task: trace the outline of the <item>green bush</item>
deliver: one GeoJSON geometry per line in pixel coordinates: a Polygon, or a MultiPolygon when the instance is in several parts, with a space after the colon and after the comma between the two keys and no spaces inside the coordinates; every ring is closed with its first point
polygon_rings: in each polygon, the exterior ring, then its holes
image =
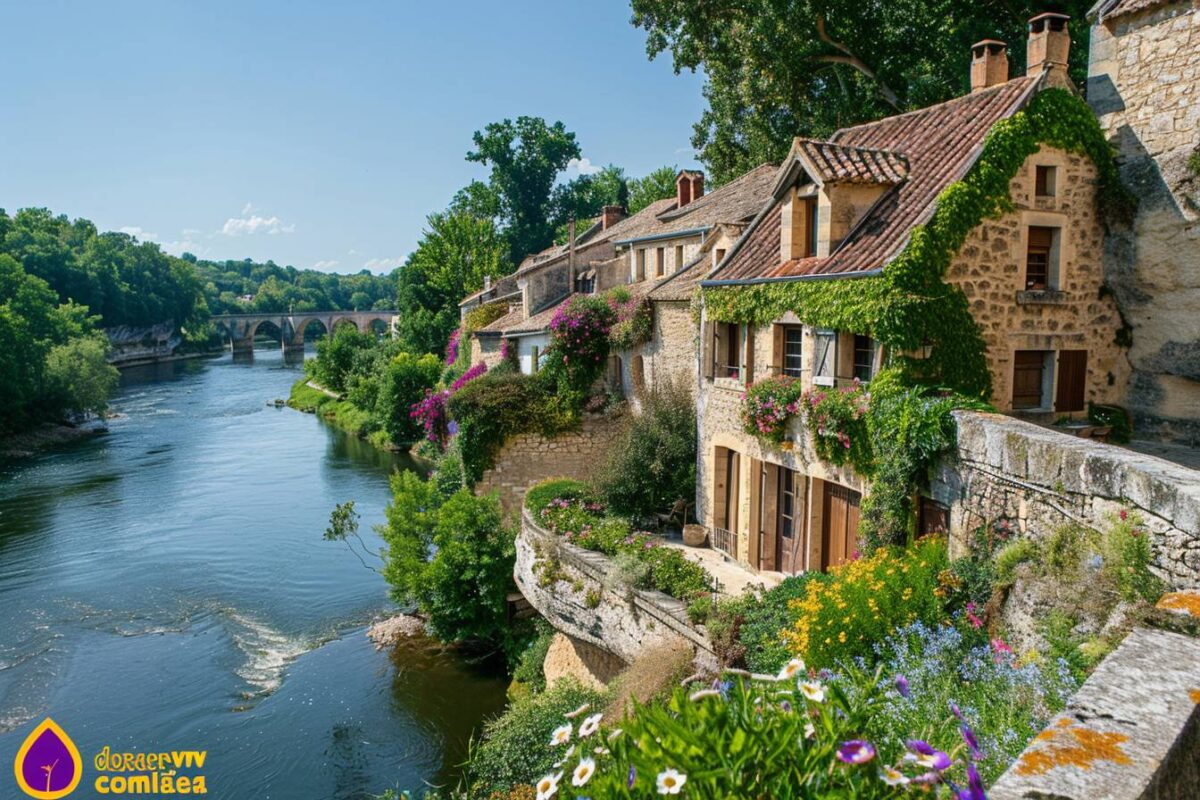
{"type": "Polygon", "coordinates": [[[563,417],[554,407],[546,391],[545,382],[540,376],[490,371],[467,383],[448,399],[448,408],[451,418],[456,422],[465,471],[470,483],[479,480],[485,470],[493,465],[496,454],[509,436],[524,432],[539,432],[550,435],[569,427],[577,420],[563,417]]]}
{"type": "Polygon", "coordinates": [[[542,693],[522,699],[511,705],[502,715],[486,724],[482,739],[472,750],[468,768],[468,781],[473,797],[486,797],[489,792],[503,792],[518,784],[534,784],[563,753],[550,747],[551,734],[563,721],[565,715],[587,702],[598,708],[605,700],[602,693],[584,688],[572,679],[562,679],[542,693]]]}
{"type": "Polygon", "coordinates": [[[1120,406],[1095,404],[1089,401],[1088,406],[1088,416],[1089,422],[1095,425],[1112,427],[1107,441],[1117,444],[1122,444],[1130,441],[1133,431],[1128,412],[1120,406]]]}
{"type": "Polygon", "coordinates": [[[378,385],[377,396],[373,408],[383,427],[394,444],[410,444],[421,439],[425,435],[421,425],[411,417],[411,407],[424,398],[426,391],[435,387],[442,369],[441,361],[432,354],[417,355],[408,353],[399,353],[388,361],[381,375],[370,379],[378,385]]]}
{"type": "Polygon", "coordinates": [[[368,374],[370,370],[364,371],[364,365],[368,363],[377,345],[374,335],[358,332],[352,325],[340,325],[329,335],[316,343],[316,357],[305,363],[305,368],[316,381],[327,388],[339,392],[346,392],[348,379],[354,374],[368,374]]]}
{"type": "Polygon", "coordinates": [[[1154,603],[1164,591],[1163,582],[1149,570],[1154,558],[1149,533],[1144,527],[1141,516],[1135,512],[1123,511],[1106,515],[1107,527],[1101,537],[1100,545],[1104,571],[1117,586],[1123,598],[1130,601],[1143,600],[1154,603]]]}
{"type": "Polygon", "coordinates": [[[641,414],[631,417],[623,433],[614,444],[598,482],[601,494],[614,512],[646,518],[657,512],[668,512],[678,500],[691,501],[696,491],[697,430],[694,399],[682,386],[670,383],[654,387],[644,398],[641,414]]]}
{"type": "Polygon", "coordinates": [[[1088,547],[1089,530],[1075,524],[1067,524],[1055,529],[1048,538],[1041,552],[1042,564],[1045,571],[1052,576],[1060,579],[1074,576],[1081,566],[1088,547]]]}
{"type": "Polygon", "coordinates": [[[107,342],[99,334],[72,339],[51,348],[46,356],[44,378],[45,403],[57,409],[102,414],[107,408],[108,397],[118,388],[120,376],[118,370],[106,361],[107,342]]]}
{"type": "Polygon", "coordinates": [[[1017,567],[1022,563],[1039,561],[1039,548],[1036,542],[1029,538],[1019,538],[1011,541],[998,550],[994,557],[994,572],[996,585],[1002,587],[1010,586],[1014,581],[1017,567]]]}
{"type": "Polygon", "coordinates": [[[808,581],[803,597],[791,601],[789,606],[797,619],[783,634],[791,651],[812,666],[830,666],[859,657],[873,658],[873,646],[899,627],[919,621],[933,626],[946,618],[947,588],[942,585],[941,576],[948,566],[945,543],[934,537],[927,537],[906,548],[880,548],[871,556],[852,561],[831,571],[829,581],[808,581]]]}
{"type": "Polygon", "coordinates": [[[557,498],[570,501],[590,498],[593,492],[591,488],[587,483],[573,479],[559,478],[553,478],[541,482],[527,490],[525,497],[525,505],[535,516],[553,500],[557,498]]]}
{"type": "Polygon", "coordinates": [[[544,661],[555,634],[554,628],[543,619],[539,618],[534,623],[534,637],[520,654],[512,676],[513,680],[528,688],[534,695],[545,689],[544,661]]]}
{"type": "Polygon", "coordinates": [[[785,578],[781,583],[762,594],[761,598],[749,596],[743,610],[739,633],[739,639],[745,649],[745,662],[747,667],[755,672],[772,673],[777,672],[791,656],[782,632],[795,621],[795,613],[790,606],[793,601],[805,596],[808,584],[813,581],[830,581],[827,573],[807,572],[800,575],[785,578]]]}

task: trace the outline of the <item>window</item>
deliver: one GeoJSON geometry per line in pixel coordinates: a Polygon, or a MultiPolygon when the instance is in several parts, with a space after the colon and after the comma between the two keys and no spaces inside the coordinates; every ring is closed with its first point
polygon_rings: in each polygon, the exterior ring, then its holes
{"type": "Polygon", "coordinates": [[[779,508],[778,529],[781,536],[789,539],[794,536],[797,528],[796,523],[797,510],[796,505],[796,472],[786,468],[779,468],[779,508]]]}
{"type": "Polygon", "coordinates": [[[855,335],[853,348],[853,376],[862,382],[869,382],[874,375],[875,347],[875,341],[870,336],[855,335]]]}
{"type": "Polygon", "coordinates": [[[665,247],[657,247],[655,255],[655,277],[663,277],[665,270],[665,247]]]}
{"type": "Polygon", "coordinates": [[[675,253],[674,270],[677,271],[681,269],[684,265],[684,249],[683,245],[675,245],[675,253]]]}
{"type": "Polygon", "coordinates": [[[720,348],[719,355],[718,376],[737,379],[740,375],[741,360],[740,355],[742,340],[742,331],[740,325],[729,323],[720,324],[718,335],[720,348]]]}
{"type": "Polygon", "coordinates": [[[783,348],[781,370],[784,375],[799,377],[802,372],[802,348],[803,332],[801,326],[785,326],[783,333],[783,348]]]}
{"type": "Polygon", "coordinates": [[[807,201],[808,226],[807,256],[816,256],[818,248],[818,201],[814,198],[807,201]]]}
{"type": "Polygon", "coordinates": [[[1049,408],[1049,394],[1048,387],[1052,379],[1052,369],[1049,365],[1052,351],[1015,351],[1014,357],[1012,406],[1013,410],[1049,408]]]}
{"type": "Polygon", "coordinates": [[[1035,169],[1035,195],[1038,197],[1054,197],[1056,194],[1056,168],[1052,166],[1038,165],[1035,169]]]}
{"type": "Polygon", "coordinates": [[[1026,264],[1025,290],[1053,290],[1058,288],[1058,241],[1061,229],[1041,226],[1030,226],[1028,230],[1028,244],[1026,264]]]}
{"type": "Polygon", "coordinates": [[[594,272],[588,274],[582,275],[576,278],[575,287],[575,292],[583,294],[591,294],[595,292],[595,277],[594,272]]]}
{"type": "Polygon", "coordinates": [[[726,249],[722,248],[718,248],[715,252],[715,264],[719,265],[723,260],[726,254],[726,249]]]}
{"type": "Polygon", "coordinates": [[[639,282],[645,279],[646,275],[646,252],[644,248],[639,248],[636,252],[636,269],[634,279],[635,282],[639,282]]]}
{"type": "Polygon", "coordinates": [[[1085,395],[1087,368],[1087,350],[1064,350],[1058,352],[1057,377],[1057,385],[1054,408],[1055,412],[1072,412],[1085,410],[1085,395]]]}
{"type": "Polygon", "coordinates": [[[835,382],[837,342],[837,331],[823,330],[816,331],[813,373],[813,381],[814,385],[833,386],[835,382]]]}

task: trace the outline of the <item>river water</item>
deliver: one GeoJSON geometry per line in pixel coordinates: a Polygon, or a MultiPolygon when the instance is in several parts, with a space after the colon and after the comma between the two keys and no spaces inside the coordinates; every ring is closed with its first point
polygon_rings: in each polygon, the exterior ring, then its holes
{"type": "Polygon", "coordinates": [[[104,436],[0,467],[0,797],[17,796],[10,766],[23,738],[47,714],[66,730],[84,756],[84,780],[72,797],[93,797],[91,757],[107,744],[114,751],[208,750],[205,775],[212,798],[363,798],[391,787],[409,788],[450,779],[479,720],[503,707],[504,682],[432,647],[403,644],[391,652],[377,652],[362,632],[367,621],[391,608],[384,581],[341,545],[321,539],[334,504],[355,499],[369,545],[380,544],[369,528],[383,519],[390,471],[415,466],[336,431],[312,416],[272,405],[300,375],[300,365],[286,365],[277,351],[258,351],[252,363],[234,363],[229,356],[128,371],[112,407],[120,414],[104,436]]]}

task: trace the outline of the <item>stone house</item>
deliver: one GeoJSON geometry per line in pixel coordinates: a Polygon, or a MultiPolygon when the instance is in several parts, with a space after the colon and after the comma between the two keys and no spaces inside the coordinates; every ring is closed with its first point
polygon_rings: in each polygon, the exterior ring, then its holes
{"type": "MultiPolygon", "coordinates": [[[[1005,44],[987,39],[972,47],[971,93],[941,104],[839,131],[827,142],[798,139],[776,174],[769,202],[701,286],[735,289],[786,282],[835,281],[851,283],[880,277],[907,245],[916,227],[930,220],[941,192],[971,171],[993,126],[1023,109],[1043,88],[1071,86],[1066,70],[1069,36],[1063,15],[1043,14],[1031,20],[1027,74],[1009,79],[1005,44]]],[[[1113,298],[1103,290],[1103,230],[1097,210],[1096,167],[1085,157],[1044,145],[1023,163],[1008,186],[1009,210],[974,227],[951,260],[943,281],[961,290],[984,343],[996,408],[1044,420],[1085,413],[1088,401],[1109,403],[1120,400],[1127,370],[1124,352],[1114,340],[1121,321],[1113,298]]],[[[836,467],[819,459],[805,434],[777,449],[742,431],[740,413],[747,385],[772,374],[796,377],[805,389],[869,383],[890,357],[869,330],[826,329],[803,323],[805,309],[796,307],[763,326],[715,322],[706,308],[701,334],[700,427],[697,516],[710,529],[712,545],[755,569],[791,573],[834,566],[852,558],[857,546],[860,500],[869,487],[851,467],[836,467]]],[[[923,500],[921,524],[929,531],[945,527],[945,509],[923,500]]]]}
{"type": "Polygon", "coordinates": [[[1104,257],[1107,277],[1131,329],[1130,359],[1133,371],[1125,400],[1140,430],[1194,445],[1200,443],[1200,317],[1196,313],[1200,299],[1200,7],[1194,0],[1102,0],[1091,11],[1091,41],[1087,99],[1117,151],[1121,177],[1140,199],[1132,227],[1109,237],[1104,257]]]}
{"type": "MultiPolygon", "coordinates": [[[[474,333],[473,360],[498,361],[502,339],[515,349],[522,372],[535,373],[549,343],[549,324],[558,306],[573,293],[593,294],[626,285],[632,298],[651,304],[652,339],[634,350],[612,354],[607,380],[635,404],[644,387],[672,380],[690,389],[696,384],[696,328],[689,305],[701,279],[722,258],[766,199],[776,168],[765,164],[705,195],[703,173],[684,170],[676,176],[676,197],[661,199],[627,218],[619,207],[606,207],[599,221],[575,238],[575,246],[558,245],[526,259],[510,279],[513,288],[506,296],[510,312],[474,333]]],[[[500,296],[477,295],[463,301],[464,309],[483,301],[501,301],[500,296]]]]}

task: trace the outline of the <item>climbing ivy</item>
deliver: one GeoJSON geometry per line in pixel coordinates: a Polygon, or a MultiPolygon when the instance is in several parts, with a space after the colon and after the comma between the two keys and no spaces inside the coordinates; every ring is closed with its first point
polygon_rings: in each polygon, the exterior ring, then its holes
{"type": "Polygon", "coordinates": [[[1103,221],[1130,217],[1135,201],[1120,182],[1112,151],[1089,107],[1077,96],[1063,89],[1048,89],[1037,94],[1024,110],[996,123],[986,136],[980,157],[966,176],[942,190],[930,221],[914,228],[902,252],[878,275],[813,281],[801,280],[703,289],[703,304],[709,320],[766,325],[789,311],[811,326],[869,334],[889,348],[889,367],[873,381],[868,422],[872,447],[852,462],[859,474],[876,478],[872,495],[863,503],[862,532],[868,546],[903,540],[910,526],[914,485],[925,477],[932,460],[954,443],[951,409],[978,406],[992,393],[984,340],[961,289],[943,280],[953,258],[969,235],[983,220],[1014,210],[1008,187],[1024,162],[1044,144],[1089,157],[1098,171],[1097,198],[1103,221]],[[928,346],[929,358],[914,358],[906,354],[928,346]]]}

